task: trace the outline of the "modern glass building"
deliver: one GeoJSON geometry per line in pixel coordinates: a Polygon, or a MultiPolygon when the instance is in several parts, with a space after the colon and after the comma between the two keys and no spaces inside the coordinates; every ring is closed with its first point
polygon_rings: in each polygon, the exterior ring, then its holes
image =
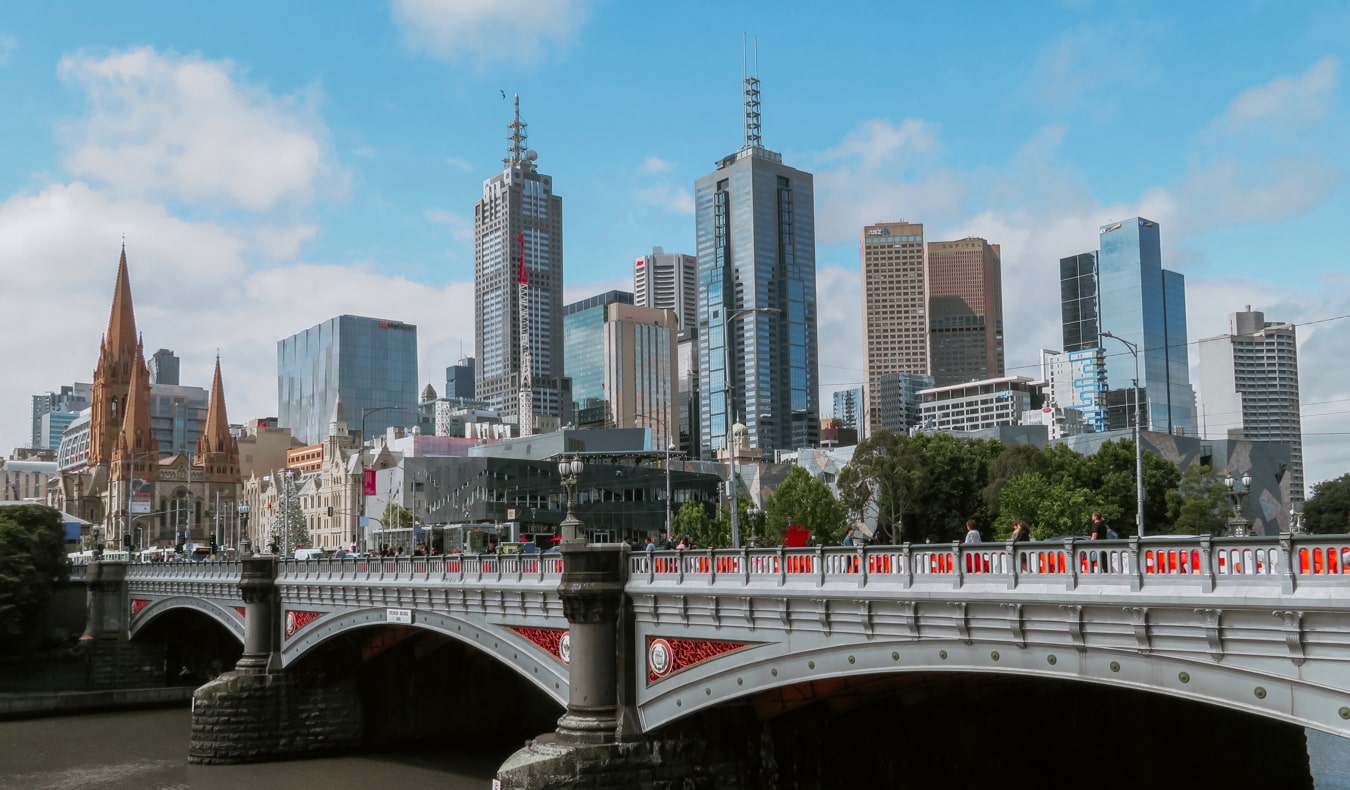
{"type": "MultiPolygon", "coordinates": [[[[1139,369],[1146,396],[1148,428],[1155,431],[1196,435],[1195,400],[1189,377],[1184,276],[1161,268],[1160,231],[1157,222],[1137,217],[1101,226],[1098,264],[1099,328],[1137,346],[1139,369]]],[[[1136,387],[1133,355],[1121,343],[1106,339],[1107,386],[1113,391],[1136,387]]]]}
{"type": "Polygon", "coordinates": [[[819,438],[819,392],[813,175],[783,164],[781,155],[762,146],[759,131],[759,79],[745,79],[746,141],[740,150],[718,161],[715,171],[697,180],[695,188],[698,277],[698,358],[700,410],[700,454],[709,459],[727,447],[728,426],[738,421],[747,426],[747,444],[764,452],[816,446],[819,438]],[[768,308],[772,313],[750,311],[768,308]]]}
{"type": "Polygon", "coordinates": [[[572,396],[581,424],[612,428],[611,416],[604,407],[607,398],[604,385],[605,375],[605,363],[604,330],[607,306],[615,303],[629,305],[634,304],[634,293],[612,290],[568,305],[563,308],[563,347],[564,369],[572,381],[572,396]]]}
{"type": "Polygon", "coordinates": [[[1100,331],[1097,268],[1097,253],[1093,251],[1060,259],[1061,298],[1063,345],[1063,350],[1068,352],[1097,348],[1100,331]]]}
{"type": "Polygon", "coordinates": [[[150,421],[160,457],[165,458],[180,452],[195,452],[205,426],[210,396],[205,388],[167,384],[150,384],[150,421]]]}
{"type": "Polygon", "coordinates": [[[863,424],[864,390],[861,386],[850,389],[833,392],[833,416],[841,421],[841,427],[856,430],[860,430],[863,424]]]}
{"type": "Polygon", "coordinates": [[[363,416],[366,437],[384,432],[387,427],[416,424],[418,389],[416,326],[397,321],[343,314],[278,342],[278,415],[280,426],[291,429],[293,435],[306,444],[322,442],[340,396],[348,429],[361,431],[363,416]]]}
{"type": "Polygon", "coordinates": [[[446,367],[446,377],[445,398],[475,399],[475,361],[473,357],[461,358],[455,365],[446,367]]]}

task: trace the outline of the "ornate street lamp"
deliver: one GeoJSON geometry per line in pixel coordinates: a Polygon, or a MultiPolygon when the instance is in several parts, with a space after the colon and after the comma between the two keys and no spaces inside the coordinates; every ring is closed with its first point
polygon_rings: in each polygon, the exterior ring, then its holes
{"type": "Polygon", "coordinates": [[[248,504],[241,504],[238,508],[239,521],[240,525],[239,553],[241,557],[249,557],[253,556],[253,552],[248,530],[248,520],[251,509],[248,504]]]}
{"type": "Polygon", "coordinates": [[[1226,521],[1232,535],[1236,537],[1245,537],[1252,523],[1243,514],[1243,501],[1250,492],[1252,478],[1249,472],[1244,472],[1241,478],[1241,488],[1237,487],[1234,477],[1230,474],[1227,475],[1224,482],[1233,506],[1233,515],[1226,521]]]}
{"type": "Polygon", "coordinates": [[[1297,534],[1303,534],[1306,530],[1306,526],[1302,523],[1301,512],[1291,506],[1290,511],[1290,528],[1292,533],[1297,534]]]}
{"type": "Polygon", "coordinates": [[[575,516],[574,509],[575,490],[585,465],[576,454],[570,459],[564,459],[558,463],[558,468],[567,497],[567,513],[561,524],[561,536],[563,544],[585,544],[586,540],[582,530],[583,522],[575,516]]]}
{"type": "Polygon", "coordinates": [[[756,548],[758,544],[759,534],[759,521],[762,511],[757,505],[751,504],[747,511],[747,515],[750,520],[751,531],[747,539],[747,544],[749,548],[756,548]]]}

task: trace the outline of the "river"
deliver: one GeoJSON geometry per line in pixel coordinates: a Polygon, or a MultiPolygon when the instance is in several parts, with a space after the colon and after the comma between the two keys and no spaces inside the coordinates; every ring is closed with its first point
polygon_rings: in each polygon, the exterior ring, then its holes
{"type": "Polygon", "coordinates": [[[7,790],[99,790],[191,788],[197,790],[282,787],[292,790],[396,787],[402,790],[433,788],[440,790],[481,790],[489,786],[496,769],[521,743],[501,741],[436,749],[425,745],[407,752],[366,754],[244,765],[222,766],[189,765],[187,758],[192,713],[186,708],[143,710],[0,722],[0,788],[7,790]]]}

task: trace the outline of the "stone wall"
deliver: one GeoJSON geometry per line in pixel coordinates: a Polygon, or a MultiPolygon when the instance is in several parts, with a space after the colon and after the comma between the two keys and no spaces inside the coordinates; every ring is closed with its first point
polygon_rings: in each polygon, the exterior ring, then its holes
{"type": "Polygon", "coordinates": [[[363,738],[362,712],[354,680],[317,678],[276,673],[243,674],[231,671],[198,689],[194,696],[189,762],[201,764],[223,764],[266,761],[359,747],[363,738]]]}

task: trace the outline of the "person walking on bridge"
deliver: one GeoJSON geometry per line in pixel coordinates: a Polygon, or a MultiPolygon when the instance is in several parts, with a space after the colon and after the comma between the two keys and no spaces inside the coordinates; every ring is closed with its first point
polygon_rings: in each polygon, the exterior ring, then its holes
{"type": "Polygon", "coordinates": [[[965,536],[964,543],[971,544],[979,543],[983,540],[980,532],[976,527],[974,519],[966,521],[966,527],[967,531],[965,536]]]}

